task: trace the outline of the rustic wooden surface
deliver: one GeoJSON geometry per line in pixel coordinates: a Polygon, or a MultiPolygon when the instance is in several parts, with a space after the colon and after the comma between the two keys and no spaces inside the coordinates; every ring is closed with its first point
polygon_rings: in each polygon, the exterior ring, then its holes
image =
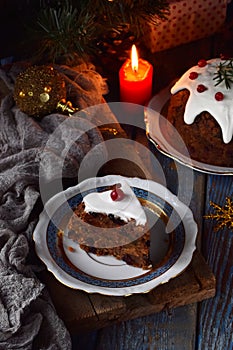
{"type": "MultiPolygon", "coordinates": [[[[229,350],[233,348],[233,293],[232,289],[233,285],[233,264],[232,260],[233,254],[233,231],[228,228],[223,229],[217,232],[213,232],[216,224],[213,220],[208,220],[204,222],[203,239],[203,253],[213,271],[216,277],[216,296],[211,300],[204,302],[199,305],[197,350],[218,349],[224,349],[229,350]]],[[[233,180],[232,176],[212,176],[207,177],[206,205],[205,210],[207,215],[210,211],[209,201],[219,204],[222,207],[226,204],[226,197],[233,198],[233,180]]]]}
{"type": "Polygon", "coordinates": [[[147,293],[123,297],[106,296],[98,294],[90,294],[80,291],[71,289],[63,285],[50,274],[45,271],[40,276],[43,281],[46,285],[52,298],[54,304],[59,314],[65,323],[71,334],[81,334],[84,332],[95,330],[111,325],[117,322],[125,321],[165,310],[169,310],[175,307],[187,304],[195,303],[214,296],[215,294],[215,278],[208,266],[199,252],[197,251],[194,255],[192,262],[186,270],[177,277],[147,293]]]}
{"type": "MultiPolygon", "coordinates": [[[[90,295],[84,292],[71,290],[56,281],[52,275],[48,273],[41,276],[48,286],[58,312],[71,330],[73,338],[73,349],[98,350],[194,350],[233,350],[233,302],[232,282],[233,274],[232,258],[233,254],[233,232],[227,228],[218,232],[214,232],[215,220],[204,220],[203,216],[210,211],[210,199],[223,207],[227,195],[233,198],[233,182],[231,176],[215,176],[194,172],[194,187],[191,198],[189,180],[191,174],[190,170],[161,155],[150,145],[152,151],[159,161],[164,172],[167,186],[173,192],[192,209],[199,228],[198,247],[202,255],[195,254],[192,264],[186,271],[177,278],[169,282],[171,288],[169,296],[167,286],[161,286],[147,295],[138,296],[137,303],[131,298],[113,298],[109,305],[109,297],[97,295],[90,295]],[[187,280],[192,282],[193,289],[196,290],[196,295],[187,293],[187,280]],[[144,302],[146,306],[147,313],[141,313],[142,317],[138,317],[144,302]],[[212,298],[214,282],[213,273],[216,279],[216,295],[212,298]],[[177,180],[177,170],[181,175],[182,185],[177,180]],[[160,299],[156,291],[163,293],[163,287],[165,292],[160,299]],[[129,309],[131,313],[130,317],[126,315],[129,309]],[[167,307],[163,309],[167,297],[167,307]],[[183,298],[188,305],[181,306],[184,302],[183,298]],[[208,265],[203,262],[203,256],[208,265]],[[195,274],[193,280],[190,274],[195,274]],[[99,330],[87,331],[94,328],[99,330]],[[201,295],[207,291],[208,295],[201,295]]],[[[156,92],[182,73],[201,58],[209,58],[219,56],[223,51],[233,56],[232,23],[225,30],[209,38],[153,55],[140,49],[145,58],[153,62],[155,68],[154,91],[156,92]]],[[[109,78],[110,91],[109,96],[109,101],[117,101],[114,89],[117,89],[117,76],[112,74],[112,69],[118,70],[120,63],[113,65],[105,66],[103,70],[109,78]]],[[[149,170],[155,180],[163,182],[157,171],[157,167],[152,158],[149,170]]],[[[139,133],[136,138],[146,145],[147,140],[139,133]]],[[[115,162],[111,167],[112,171],[117,171],[115,162]]],[[[132,172],[139,172],[136,166],[132,172]]],[[[7,55],[12,53],[10,46],[7,55]]]]}
{"type": "MultiPolygon", "coordinates": [[[[160,312],[163,310],[170,310],[176,307],[187,304],[195,303],[214,296],[215,292],[215,279],[213,274],[199,252],[197,251],[189,267],[179,276],[162,285],[148,293],[130,296],[131,297],[112,297],[96,294],[88,294],[84,292],[71,289],[65,286],[55,279],[51,273],[45,270],[40,276],[42,280],[46,285],[59,315],[64,321],[71,334],[81,334],[84,332],[100,329],[111,325],[117,323],[160,312]]],[[[144,129],[138,128],[126,127],[127,134],[134,142],[128,145],[124,152],[128,152],[126,161],[113,159],[113,162],[106,164],[100,171],[100,175],[113,174],[120,174],[128,176],[134,176],[152,179],[166,185],[160,175],[161,171],[158,172],[151,156],[155,150],[149,148],[150,144],[148,140],[144,129]],[[148,150],[147,152],[140,152],[141,146],[148,150]]],[[[189,187],[189,182],[182,178],[183,187],[178,188],[180,179],[173,180],[170,188],[174,193],[176,190],[182,200],[186,199],[185,193],[189,187]],[[184,186],[185,181],[187,186],[184,186]]],[[[176,173],[178,165],[173,162],[166,159],[160,159],[161,163],[164,167],[165,179],[167,176],[166,172],[171,172],[172,176],[176,173]],[[165,165],[166,160],[171,163],[165,165]]],[[[9,92],[4,83],[0,80],[0,84],[1,98],[9,92]]],[[[203,181],[195,181],[196,190],[195,193],[201,193],[203,188],[203,181]]],[[[187,170],[183,167],[179,173],[183,173],[183,169],[187,170]]],[[[143,122],[143,115],[140,116],[143,122]]],[[[189,197],[187,205],[191,199],[189,197]]]]}
{"type": "MultiPolygon", "coordinates": [[[[226,229],[214,233],[215,220],[203,220],[204,215],[210,212],[210,199],[223,207],[227,195],[233,197],[233,181],[231,176],[221,176],[207,175],[195,172],[195,185],[189,205],[193,212],[202,233],[199,237],[198,244],[205,259],[216,277],[216,296],[204,301],[166,310],[146,316],[114,324],[97,331],[74,337],[74,349],[107,350],[153,350],[229,350],[233,349],[233,328],[232,279],[233,275],[232,254],[232,230],[226,229]]],[[[199,58],[209,58],[219,56],[220,53],[227,53],[233,56],[232,27],[231,22],[225,30],[212,37],[157,54],[152,57],[144,56],[155,64],[155,91],[157,91],[197,62],[199,58]]],[[[177,171],[176,167],[182,167],[156,153],[156,157],[160,160],[166,177],[168,187],[185,201],[189,182],[190,170],[186,169],[181,170],[183,177],[182,187],[177,189],[176,175],[177,171]]]]}

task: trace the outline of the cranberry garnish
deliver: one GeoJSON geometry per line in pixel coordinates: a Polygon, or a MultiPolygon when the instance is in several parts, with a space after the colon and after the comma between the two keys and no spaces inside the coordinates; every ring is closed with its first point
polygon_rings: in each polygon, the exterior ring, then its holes
{"type": "Polygon", "coordinates": [[[122,200],[124,197],[124,192],[119,188],[115,188],[115,189],[111,191],[110,195],[112,200],[114,201],[118,200],[122,200]]]}
{"type": "Polygon", "coordinates": [[[113,201],[117,200],[118,196],[118,194],[116,190],[117,189],[113,190],[112,190],[110,194],[111,198],[113,201]]]}
{"type": "Polygon", "coordinates": [[[200,93],[205,92],[203,91],[207,90],[207,87],[202,84],[199,84],[197,87],[197,91],[200,93]]]}
{"type": "Polygon", "coordinates": [[[218,101],[222,101],[224,98],[224,96],[222,92],[217,92],[215,95],[215,99],[218,101]]]}
{"type": "Polygon", "coordinates": [[[196,72],[191,72],[189,76],[190,79],[193,80],[197,79],[198,75],[198,73],[196,72]]]}
{"type": "Polygon", "coordinates": [[[201,67],[205,67],[207,65],[207,61],[204,59],[202,59],[198,61],[198,66],[201,67]]]}

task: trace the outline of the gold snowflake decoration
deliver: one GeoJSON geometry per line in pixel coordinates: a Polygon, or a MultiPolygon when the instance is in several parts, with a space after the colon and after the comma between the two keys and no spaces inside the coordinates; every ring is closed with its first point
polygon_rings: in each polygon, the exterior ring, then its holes
{"type": "Polygon", "coordinates": [[[207,215],[205,216],[204,217],[208,219],[214,219],[218,222],[214,229],[215,232],[225,227],[227,227],[233,230],[233,202],[228,196],[226,199],[226,204],[222,207],[210,201],[210,205],[215,209],[215,212],[207,215]]]}

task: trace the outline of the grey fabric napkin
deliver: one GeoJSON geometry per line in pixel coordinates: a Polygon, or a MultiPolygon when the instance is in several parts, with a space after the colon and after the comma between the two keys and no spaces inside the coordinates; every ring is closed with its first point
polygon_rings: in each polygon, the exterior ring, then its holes
{"type": "MultiPolygon", "coordinates": [[[[13,97],[14,82],[19,72],[25,69],[25,64],[15,64],[7,69],[0,69],[0,77],[8,87],[9,93],[2,101],[0,112],[0,349],[71,349],[70,335],[62,321],[58,316],[45,287],[38,279],[35,273],[38,268],[32,242],[32,234],[38,219],[38,203],[41,199],[40,188],[40,180],[47,184],[60,177],[69,178],[75,177],[83,159],[96,145],[100,146],[87,164],[93,167],[92,160],[102,162],[106,155],[101,132],[91,124],[90,120],[76,116],[71,118],[55,113],[38,120],[23,113],[16,107],[13,97]]],[[[65,77],[67,89],[67,97],[76,107],[83,108],[101,103],[106,89],[106,84],[103,78],[95,71],[93,66],[88,64],[82,64],[74,68],[63,66],[54,67],[65,77]]],[[[108,119],[111,124],[117,122],[108,111],[108,119]]]]}

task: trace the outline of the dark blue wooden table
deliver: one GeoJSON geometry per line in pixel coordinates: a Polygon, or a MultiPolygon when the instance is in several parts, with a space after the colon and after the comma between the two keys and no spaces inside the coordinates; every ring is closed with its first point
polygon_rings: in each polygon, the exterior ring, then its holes
{"type": "MultiPolygon", "coordinates": [[[[74,349],[86,349],[146,350],[150,349],[163,350],[206,350],[229,350],[233,349],[233,292],[232,288],[233,266],[233,231],[227,227],[215,232],[217,222],[212,219],[205,219],[204,215],[209,214],[213,208],[210,204],[210,200],[222,207],[226,204],[226,197],[233,197],[233,176],[207,175],[190,169],[160,154],[150,146],[151,151],[155,152],[163,168],[168,188],[180,198],[183,202],[187,201],[194,214],[195,219],[198,223],[199,231],[197,245],[214,274],[216,278],[216,295],[201,302],[193,303],[183,306],[166,310],[146,316],[114,324],[94,332],[88,332],[74,337],[74,349]],[[193,192],[190,197],[190,176],[194,176],[193,192]],[[178,171],[182,183],[176,180],[178,171]]],[[[156,170],[151,163],[152,177],[159,182],[156,170]]]]}
{"type": "MultiPolygon", "coordinates": [[[[190,169],[180,164],[174,164],[174,161],[158,153],[142,133],[135,136],[154,153],[160,162],[166,178],[168,188],[190,207],[198,224],[199,230],[197,245],[199,250],[216,278],[216,288],[215,295],[199,302],[190,288],[190,303],[188,299],[187,287],[185,293],[185,305],[169,308],[155,312],[147,310],[147,316],[140,316],[140,303],[146,303],[144,296],[139,297],[137,308],[133,305],[132,309],[123,308],[118,316],[125,312],[125,319],[132,318],[125,321],[117,321],[116,310],[123,307],[122,301],[113,298],[111,303],[95,296],[89,296],[84,292],[78,292],[78,298],[74,299],[76,291],[71,291],[55,280],[48,274],[42,277],[49,288],[59,315],[72,324],[73,350],[84,350],[233,350],[233,230],[227,227],[215,232],[216,220],[203,218],[213,209],[210,205],[210,200],[223,208],[227,197],[233,198],[233,176],[210,175],[194,171],[194,185],[190,198],[190,169]],[[101,319],[101,311],[109,309],[109,326],[106,325],[106,319],[101,319]],[[177,182],[177,169],[182,175],[182,183],[177,182]],[[90,318],[94,322],[96,330],[91,329],[89,322],[90,318]],[[78,319],[74,319],[76,314],[83,316],[81,325],[78,319]],[[72,308],[72,316],[67,306],[68,301],[72,308]],[[114,304],[114,313],[110,313],[114,304]],[[130,312],[132,317],[126,314],[130,312]]],[[[154,92],[158,91],[180,75],[201,58],[211,58],[225,52],[233,56],[233,24],[229,22],[226,28],[211,37],[176,48],[152,55],[148,52],[141,51],[142,55],[154,65],[155,77],[155,83],[154,92]]],[[[114,60],[113,64],[102,65],[100,72],[105,77],[109,78],[110,93],[108,100],[118,101],[110,94],[117,89],[118,77],[113,71],[117,72],[121,63],[117,64],[114,60]]],[[[146,159],[144,163],[150,169],[151,177],[157,181],[161,181],[156,171],[156,167],[150,159],[146,159]]],[[[202,286],[203,280],[197,275],[194,281],[200,284],[199,292],[207,289],[207,284],[202,286]]],[[[206,270],[206,266],[202,259],[198,258],[199,270],[206,270]]],[[[12,43],[8,53],[6,49],[5,55],[12,54],[12,43]]],[[[213,281],[206,271],[213,288],[213,281]]],[[[228,20],[232,19],[232,7],[228,20]]],[[[155,305],[151,302],[151,308],[157,309],[155,305]]],[[[181,305],[182,295],[178,303],[181,305]]],[[[195,274],[195,269],[189,270],[195,274]]],[[[132,306],[129,301],[128,306],[132,306]]]]}
{"type": "MultiPolygon", "coordinates": [[[[198,248],[216,278],[216,289],[215,296],[200,302],[195,302],[142,317],[138,317],[127,321],[117,323],[94,332],[88,332],[74,337],[74,349],[107,350],[215,350],[233,350],[233,230],[227,227],[215,232],[217,221],[212,219],[205,219],[204,216],[212,212],[214,208],[210,205],[211,201],[222,207],[225,206],[227,197],[233,198],[233,176],[205,174],[194,170],[194,185],[191,197],[189,181],[192,170],[182,165],[175,163],[170,159],[160,154],[148,143],[149,149],[155,153],[161,164],[166,178],[168,188],[180,197],[192,210],[199,227],[198,242],[198,248]],[[182,175],[182,184],[177,184],[177,169],[182,175]]],[[[198,59],[216,57],[222,52],[226,52],[233,54],[232,35],[232,24],[214,36],[187,45],[150,56],[148,52],[145,57],[154,63],[156,84],[155,90],[161,89],[191,66],[196,64],[198,59]]],[[[156,172],[156,168],[152,162],[150,170],[154,179],[159,182],[156,172]]],[[[112,86],[117,82],[113,79],[112,86]]],[[[143,143],[148,142],[144,139],[143,143]]]]}

